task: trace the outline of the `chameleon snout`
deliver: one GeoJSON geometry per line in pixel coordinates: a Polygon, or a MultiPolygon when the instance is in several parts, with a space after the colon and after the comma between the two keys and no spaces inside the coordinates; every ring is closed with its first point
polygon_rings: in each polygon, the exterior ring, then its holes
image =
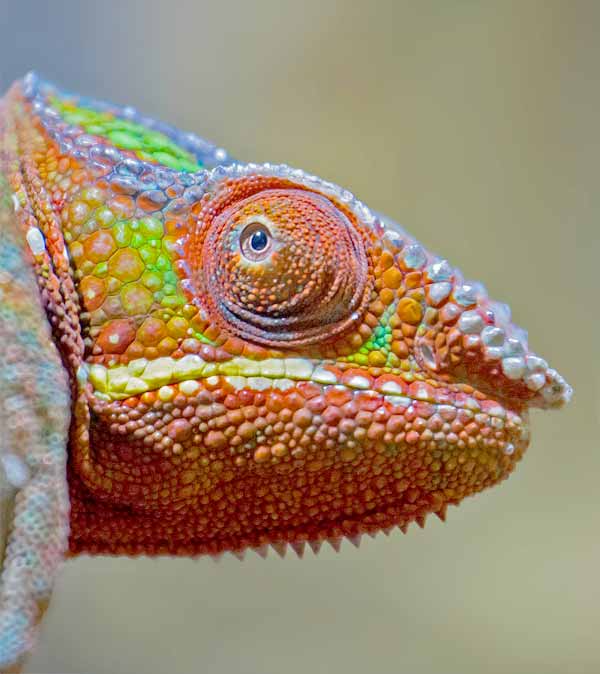
{"type": "MultiPolygon", "coordinates": [[[[470,385],[503,401],[509,406],[516,407],[559,408],[571,400],[572,390],[563,377],[542,358],[529,348],[527,331],[511,322],[511,312],[508,305],[491,300],[481,283],[464,281],[459,270],[441,272],[445,279],[433,282],[426,287],[423,321],[419,327],[415,343],[415,359],[432,377],[445,378],[470,385]]],[[[448,264],[443,261],[433,265],[439,272],[448,264]]]]}

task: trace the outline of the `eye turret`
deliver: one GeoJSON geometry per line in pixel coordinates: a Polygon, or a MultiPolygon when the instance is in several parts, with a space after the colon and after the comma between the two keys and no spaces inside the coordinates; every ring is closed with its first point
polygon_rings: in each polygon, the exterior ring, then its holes
{"type": "Polygon", "coordinates": [[[239,337],[258,344],[279,348],[313,344],[334,338],[357,322],[365,310],[370,294],[369,262],[363,238],[352,217],[330,199],[320,194],[293,186],[284,188],[263,189],[236,199],[230,193],[221,205],[217,197],[201,214],[202,243],[198,270],[205,300],[225,329],[239,337]]]}

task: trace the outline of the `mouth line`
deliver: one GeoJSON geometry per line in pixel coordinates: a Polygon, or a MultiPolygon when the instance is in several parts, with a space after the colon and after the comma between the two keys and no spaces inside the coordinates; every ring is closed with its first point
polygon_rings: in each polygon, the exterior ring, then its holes
{"type": "Polygon", "coordinates": [[[378,396],[393,407],[406,408],[414,404],[429,404],[438,408],[449,407],[468,410],[474,414],[481,413],[501,419],[511,416],[522,425],[522,408],[497,396],[488,395],[465,383],[438,383],[415,372],[385,372],[376,378],[359,367],[338,371],[334,362],[315,362],[305,358],[273,358],[260,361],[239,357],[223,362],[206,361],[196,354],[189,354],[180,359],[161,357],[155,360],[137,359],[125,365],[110,368],[100,364],[83,365],[78,373],[79,382],[90,381],[96,398],[109,402],[124,400],[147,392],[163,390],[165,397],[174,395],[168,390],[176,386],[186,395],[193,395],[199,390],[201,381],[215,388],[221,379],[235,390],[249,389],[259,391],[274,389],[285,391],[302,384],[313,384],[328,389],[332,387],[371,397],[378,396]]]}

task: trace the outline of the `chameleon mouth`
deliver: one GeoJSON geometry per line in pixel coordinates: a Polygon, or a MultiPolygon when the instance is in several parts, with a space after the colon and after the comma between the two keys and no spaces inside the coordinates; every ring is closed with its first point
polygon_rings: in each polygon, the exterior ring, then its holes
{"type": "MultiPolygon", "coordinates": [[[[415,401],[449,404],[447,389],[453,389],[458,400],[478,390],[477,384],[439,382],[420,372],[389,372],[374,376],[367,368],[357,367],[342,369],[334,362],[316,362],[307,358],[293,357],[258,360],[240,357],[220,362],[205,360],[197,354],[189,354],[181,358],[162,357],[152,360],[142,358],[133,360],[123,366],[109,367],[100,364],[82,365],[77,377],[91,382],[96,397],[107,402],[122,400],[167,386],[178,385],[185,394],[186,389],[192,392],[198,381],[215,379],[221,377],[235,390],[247,388],[260,391],[272,388],[286,391],[300,382],[309,382],[323,386],[333,386],[380,395],[389,403],[397,405],[415,401]]],[[[496,391],[490,395],[484,384],[481,398],[494,398],[504,407],[521,409],[527,406],[546,407],[561,407],[571,399],[572,389],[560,375],[533,354],[527,358],[527,368],[523,377],[536,376],[542,380],[544,386],[539,397],[528,401],[496,391]]]]}
{"type": "MultiPolygon", "coordinates": [[[[184,394],[194,392],[202,381],[214,384],[221,378],[235,390],[250,389],[258,391],[270,389],[288,390],[303,382],[379,396],[392,405],[403,405],[418,401],[443,405],[454,404],[477,409],[474,395],[487,399],[491,396],[480,394],[471,386],[461,383],[450,384],[433,380],[424,373],[404,372],[385,373],[374,377],[367,368],[357,367],[342,369],[334,362],[314,362],[309,359],[292,357],[258,360],[236,357],[224,362],[206,361],[194,353],[178,359],[162,357],[153,360],[137,359],[125,365],[110,368],[100,364],[82,365],[78,377],[90,380],[96,397],[107,402],[122,400],[166,387],[178,386],[184,394]],[[450,401],[448,390],[453,392],[450,401]]],[[[506,401],[496,403],[496,407],[523,407],[522,401],[506,401]]]]}

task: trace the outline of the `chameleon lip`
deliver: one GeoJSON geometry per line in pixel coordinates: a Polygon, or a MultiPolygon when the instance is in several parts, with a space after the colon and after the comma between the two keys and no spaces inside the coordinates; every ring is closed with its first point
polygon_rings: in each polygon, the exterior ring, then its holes
{"type": "MultiPolygon", "coordinates": [[[[335,363],[320,364],[307,358],[292,357],[258,360],[236,357],[224,362],[206,361],[196,354],[189,354],[179,359],[161,357],[154,360],[136,359],[125,365],[109,368],[101,364],[83,365],[77,377],[89,380],[97,397],[108,401],[121,400],[163,387],[189,381],[223,377],[235,389],[248,388],[258,390],[273,388],[285,390],[300,382],[310,382],[324,386],[338,385],[349,389],[379,394],[397,405],[401,399],[445,403],[443,391],[450,386],[455,390],[474,390],[467,384],[456,383],[434,388],[424,377],[410,373],[385,373],[376,377],[360,366],[344,370],[337,369],[335,363]]],[[[572,389],[560,375],[537,356],[530,354],[525,358],[526,366],[521,378],[526,382],[535,376],[539,379],[537,395],[528,401],[495,395],[490,396],[499,400],[498,405],[509,407],[524,407],[559,408],[568,403],[572,395],[572,389]]]]}
{"type": "Polygon", "coordinates": [[[310,382],[322,385],[338,385],[359,391],[369,391],[392,397],[407,397],[424,401],[435,401],[434,387],[411,373],[401,374],[384,374],[376,378],[362,368],[358,367],[336,372],[334,363],[322,365],[305,358],[274,358],[261,361],[238,357],[222,362],[205,361],[195,353],[179,359],[163,357],[154,360],[138,359],[122,366],[108,368],[98,363],[82,370],[80,377],[88,378],[97,393],[111,400],[123,399],[165,386],[192,380],[208,380],[212,377],[224,376],[234,388],[250,387],[259,390],[270,387],[287,389],[297,382],[310,382]]]}
{"type": "Polygon", "coordinates": [[[268,359],[260,361],[238,357],[226,362],[207,362],[194,354],[178,359],[163,357],[152,361],[137,359],[126,365],[110,368],[97,364],[81,367],[77,378],[91,382],[96,397],[109,402],[120,401],[150,391],[157,391],[160,398],[166,401],[173,397],[175,385],[186,395],[195,395],[203,381],[215,387],[221,378],[235,390],[250,389],[259,391],[270,389],[288,390],[299,384],[312,383],[328,388],[333,387],[350,390],[367,395],[381,396],[384,401],[393,406],[408,406],[415,403],[433,404],[439,407],[449,406],[468,409],[475,413],[483,412],[492,417],[503,419],[510,415],[522,426],[523,405],[515,412],[511,403],[494,397],[478,401],[472,387],[459,383],[435,388],[429,382],[410,373],[400,374],[388,373],[375,377],[358,367],[336,372],[334,363],[329,366],[315,363],[305,358],[268,359]],[[447,392],[451,386],[452,396],[447,392]]]}

